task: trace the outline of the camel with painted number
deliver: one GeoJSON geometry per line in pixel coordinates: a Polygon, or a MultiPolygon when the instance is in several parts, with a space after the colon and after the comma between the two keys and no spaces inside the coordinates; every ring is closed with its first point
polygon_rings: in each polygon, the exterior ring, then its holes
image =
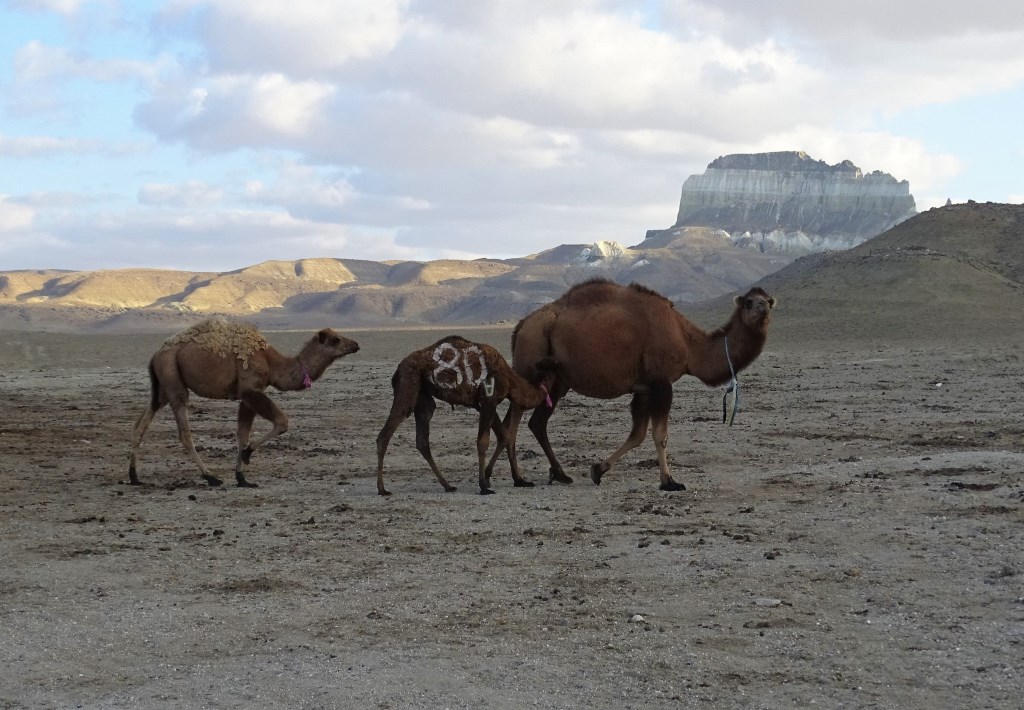
{"type": "MultiPolygon", "coordinates": [[[[591,465],[591,478],[595,484],[625,453],[642,443],[650,425],[659,463],[662,491],[685,490],[685,486],[671,478],[667,462],[666,449],[673,383],[687,373],[712,386],[723,384],[757,358],[764,346],[775,300],[759,287],[733,299],[736,305],[727,324],[707,333],[678,312],[667,298],[641,285],[624,286],[599,278],[573,287],[555,301],[536,310],[518,323],[512,335],[513,368],[520,372],[542,358],[553,357],[560,365],[550,392],[554,405],[571,390],[588,397],[608,399],[631,394],[632,430],[624,443],[604,460],[591,465]]],[[[550,482],[571,483],[554,454],[547,436],[547,424],[555,407],[536,409],[528,423],[550,462],[550,482]]],[[[510,438],[509,457],[514,477],[519,475],[515,444],[523,411],[513,401],[504,420],[510,438]]],[[[490,462],[487,470],[492,470],[496,456],[490,462]]]]}
{"type": "MultiPolygon", "coordinates": [[[[453,334],[406,356],[398,365],[392,379],[394,398],[390,413],[376,440],[378,457],[377,489],[380,496],[390,495],[383,482],[383,461],[390,441],[398,426],[411,414],[415,414],[417,448],[446,492],[456,491],[440,472],[431,454],[429,435],[430,422],[436,406],[435,398],[449,404],[472,408],[480,413],[477,441],[480,494],[494,494],[489,485],[490,470],[485,466],[490,430],[494,431],[497,438],[495,457],[508,447],[508,435],[495,409],[507,398],[521,411],[538,407],[549,400],[546,382],[550,384],[557,366],[551,358],[545,358],[522,368],[522,376],[513,371],[503,356],[490,345],[470,341],[453,334]]],[[[532,487],[534,483],[524,480],[514,468],[513,481],[515,487],[532,487]]]]}
{"type": "Polygon", "coordinates": [[[143,437],[156,412],[169,403],[176,420],[179,439],[200,470],[203,479],[211,486],[222,485],[221,479],[211,474],[196,451],[188,422],[187,406],[190,392],[206,398],[239,401],[237,420],[237,454],[235,470],[237,485],[241,487],[258,487],[246,480],[244,472],[253,452],[267,441],[288,431],[289,419],[264,392],[269,385],[283,392],[311,387],[334,361],[359,349],[358,344],[328,328],[322,329],[307,341],[296,356],[284,356],[271,346],[254,326],[210,318],[166,340],[148,363],[151,386],[150,402],[133,427],[128,479],[133,486],[141,484],[136,471],[137,453],[143,437]],[[256,414],[273,424],[271,431],[251,444],[249,440],[256,414]]]}

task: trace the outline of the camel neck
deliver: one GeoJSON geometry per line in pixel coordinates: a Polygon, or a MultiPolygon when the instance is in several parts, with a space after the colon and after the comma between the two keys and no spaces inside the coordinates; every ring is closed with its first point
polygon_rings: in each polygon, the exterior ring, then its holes
{"type": "Polygon", "coordinates": [[[510,385],[509,398],[518,405],[526,409],[531,409],[548,400],[549,396],[548,391],[528,381],[509,369],[510,379],[510,385]]]}
{"type": "Polygon", "coordinates": [[[726,383],[747,366],[761,353],[765,340],[765,335],[751,330],[735,323],[731,322],[725,326],[705,336],[699,357],[694,358],[691,364],[691,372],[706,384],[716,386],[726,383]]]}
{"type": "Polygon", "coordinates": [[[307,352],[307,348],[304,347],[297,356],[285,356],[276,351],[268,352],[272,375],[272,383],[275,388],[281,391],[290,391],[308,389],[312,384],[322,373],[324,368],[307,352]]]}
{"type": "Polygon", "coordinates": [[[303,363],[301,357],[297,355],[296,360],[303,380],[301,380],[303,388],[308,389],[312,388],[312,380],[309,372],[303,363]]]}

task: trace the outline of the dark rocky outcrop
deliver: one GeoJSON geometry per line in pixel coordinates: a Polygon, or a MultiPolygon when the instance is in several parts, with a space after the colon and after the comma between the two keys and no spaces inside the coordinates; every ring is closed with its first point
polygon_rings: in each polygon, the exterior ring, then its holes
{"type": "MultiPolygon", "coordinates": [[[[690,176],[683,184],[675,228],[690,226],[714,227],[728,232],[737,246],[794,257],[817,251],[849,248],[881,233],[917,213],[908,182],[879,171],[865,174],[848,159],[833,165],[812,158],[801,150],[769,153],[727,155],[712,161],[703,174],[690,176]]],[[[648,238],[659,236],[659,231],[648,232],[648,238]]]]}

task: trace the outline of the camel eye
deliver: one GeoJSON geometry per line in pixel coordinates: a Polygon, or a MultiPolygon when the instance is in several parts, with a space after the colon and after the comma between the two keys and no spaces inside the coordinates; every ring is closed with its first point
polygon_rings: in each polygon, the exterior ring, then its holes
{"type": "Polygon", "coordinates": [[[745,300],[745,308],[749,310],[753,308],[753,300],[749,298],[745,300]]]}

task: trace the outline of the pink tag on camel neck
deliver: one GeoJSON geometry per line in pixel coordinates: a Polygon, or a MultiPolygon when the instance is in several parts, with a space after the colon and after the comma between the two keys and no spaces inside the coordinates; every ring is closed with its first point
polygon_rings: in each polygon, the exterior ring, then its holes
{"type": "Polygon", "coordinates": [[[553,409],[554,405],[551,397],[546,387],[542,383],[539,388],[546,394],[545,401],[546,406],[550,409],[553,409]]]}
{"type": "Polygon", "coordinates": [[[312,386],[312,380],[309,373],[302,362],[298,360],[299,367],[304,377],[302,381],[303,387],[306,389],[310,389],[312,386]]]}

